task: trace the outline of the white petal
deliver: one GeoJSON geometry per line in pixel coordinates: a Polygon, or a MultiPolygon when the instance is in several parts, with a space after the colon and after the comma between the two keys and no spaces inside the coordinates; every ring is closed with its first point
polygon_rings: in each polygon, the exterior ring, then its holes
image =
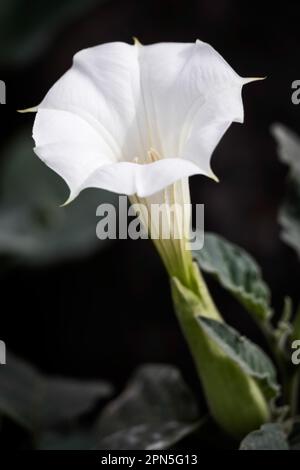
{"type": "Polygon", "coordinates": [[[138,194],[138,196],[143,197],[156,193],[168,185],[181,178],[201,173],[197,165],[187,160],[179,159],[164,159],[148,164],[142,164],[127,162],[121,162],[111,163],[112,159],[109,146],[102,141],[100,135],[83,119],[68,111],[40,109],[37,114],[33,130],[33,138],[40,143],[34,149],[35,153],[51,168],[64,178],[70,188],[69,202],[77,196],[82,189],[89,187],[96,187],[127,195],[138,194]]]}
{"type": "Polygon", "coordinates": [[[243,108],[241,96],[243,81],[214,49],[206,43],[198,41],[194,44],[163,43],[139,48],[139,55],[143,96],[152,138],[152,146],[165,157],[177,157],[190,159],[196,163],[204,174],[211,175],[210,160],[213,150],[232,121],[243,122],[243,108]]]}
{"type": "Polygon", "coordinates": [[[56,83],[50,90],[40,105],[39,109],[59,109],[71,112],[83,118],[98,132],[110,147],[116,161],[127,160],[131,161],[135,157],[140,156],[144,149],[146,127],[136,121],[136,109],[140,94],[139,67],[137,57],[137,50],[135,46],[117,42],[102,45],[80,51],[74,57],[72,66],[56,83]]]}
{"type": "Polygon", "coordinates": [[[141,196],[150,195],[182,177],[197,173],[213,176],[210,167],[211,154],[225,131],[233,120],[243,121],[241,90],[244,82],[211,46],[197,40],[197,44],[157,44],[149,46],[132,46],[122,43],[110,43],[82,51],[75,55],[72,68],[54,85],[38,108],[33,134],[36,144],[35,150],[39,157],[66,180],[71,190],[71,198],[75,197],[84,187],[91,186],[101,187],[113,191],[128,194],[136,192],[141,196]],[[167,161],[144,165],[129,163],[136,157],[141,161],[146,160],[147,151],[152,147],[167,161]]]}
{"type": "Polygon", "coordinates": [[[72,193],[78,193],[79,189],[86,178],[98,168],[102,165],[110,164],[112,160],[112,153],[110,148],[97,132],[82,118],[68,111],[57,110],[39,109],[37,113],[33,129],[33,137],[36,143],[35,152],[46,164],[64,178],[68,184],[72,193]]]}
{"type": "MultiPolygon", "coordinates": [[[[136,194],[140,197],[146,197],[154,194],[178,180],[196,174],[201,174],[199,167],[189,160],[177,159],[162,159],[152,163],[142,165],[137,163],[121,162],[110,165],[103,166],[90,175],[88,179],[84,182],[80,190],[89,187],[96,187],[106,189],[111,191],[128,195],[136,194]]],[[[77,194],[70,195],[72,200],[77,194]]]]}

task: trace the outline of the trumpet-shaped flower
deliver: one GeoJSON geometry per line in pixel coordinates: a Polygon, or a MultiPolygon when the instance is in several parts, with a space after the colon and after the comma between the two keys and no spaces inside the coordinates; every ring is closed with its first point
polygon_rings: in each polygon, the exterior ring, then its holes
{"type": "Polygon", "coordinates": [[[72,67],[51,89],[38,107],[33,130],[36,154],[50,167],[65,179],[70,189],[69,203],[85,188],[96,187],[128,195],[134,205],[140,206],[138,212],[141,220],[148,230],[173,281],[173,296],[179,321],[190,346],[213,415],[223,428],[235,436],[247,432],[268,419],[269,411],[265,398],[254,380],[215,345],[200,328],[196,320],[199,314],[222,322],[222,318],[210,296],[200,272],[193,262],[190,250],[186,247],[191,216],[188,177],[194,174],[201,174],[216,179],[210,164],[212,154],[220,139],[233,121],[243,122],[242,85],[255,79],[241,78],[210,45],[199,41],[193,44],[165,43],[143,46],[136,41],[134,45],[111,43],[84,50],[75,55],[72,67]],[[164,239],[157,224],[151,220],[151,205],[163,203],[162,216],[168,226],[171,239],[164,239]],[[229,381],[235,399],[223,393],[229,381]],[[237,417],[232,423],[233,413],[237,417]]]}
{"type": "Polygon", "coordinates": [[[69,201],[75,198],[85,187],[97,187],[124,194],[145,197],[154,194],[180,179],[196,174],[202,174],[216,179],[211,169],[210,162],[212,153],[220,139],[233,121],[243,122],[243,110],[241,91],[243,85],[251,80],[240,77],[210,45],[198,40],[194,43],[165,43],[143,46],[136,40],[134,45],[118,42],[105,44],[81,51],[75,55],[72,67],[56,82],[38,107],[33,132],[35,143],[35,152],[47,165],[64,178],[70,189],[69,201]]]}

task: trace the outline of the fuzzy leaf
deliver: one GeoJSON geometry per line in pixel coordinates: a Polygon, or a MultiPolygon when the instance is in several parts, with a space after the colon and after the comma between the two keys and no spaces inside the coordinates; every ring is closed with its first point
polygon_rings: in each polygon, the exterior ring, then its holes
{"type": "Polygon", "coordinates": [[[223,350],[225,354],[238,364],[244,372],[258,381],[266,397],[269,399],[276,397],[279,391],[279,387],[276,381],[276,371],[271,361],[265,353],[260,348],[245,337],[241,336],[236,330],[224,323],[212,319],[199,316],[198,321],[208,336],[217,343],[219,347],[223,350]]]}
{"type": "Polygon", "coordinates": [[[229,242],[217,235],[210,233],[206,233],[204,246],[202,250],[194,251],[194,257],[203,271],[209,273],[245,307],[254,317],[258,317],[261,320],[266,320],[273,314],[270,305],[270,292],[268,287],[262,278],[261,271],[254,259],[243,249],[229,242]]]}

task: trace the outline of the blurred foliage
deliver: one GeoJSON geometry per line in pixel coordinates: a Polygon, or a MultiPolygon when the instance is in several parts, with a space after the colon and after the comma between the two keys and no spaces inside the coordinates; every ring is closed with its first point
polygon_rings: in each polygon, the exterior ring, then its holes
{"type": "Polygon", "coordinates": [[[41,1],[27,0],[1,0],[0,5],[0,42],[1,46],[0,61],[0,65],[17,66],[22,65],[36,58],[49,45],[56,35],[61,29],[87,12],[94,6],[104,3],[109,0],[45,0],[41,1]]]}
{"type": "Polygon", "coordinates": [[[96,209],[99,204],[104,202],[117,204],[118,195],[103,190],[93,189],[86,190],[74,201],[66,207],[59,207],[67,199],[67,187],[63,180],[36,157],[32,149],[34,145],[28,128],[18,133],[5,151],[5,158],[1,172],[0,191],[0,255],[14,261],[30,264],[37,264],[50,263],[85,256],[106,245],[107,241],[100,241],[96,236],[96,209]]]}
{"type": "Polygon", "coordinates": [[[0,369],[0,415],[10,418],[32,433],[36,435],[44,431],[66,423],[74,422],[78,417],[88,412],[100,399],[106,399],[112,395],[113,390],[110,384],[104,381],[81,381],[72,379],[56,377],[46,377],[24,361],[8,353],[7,358],[7,364],[0,369]]]}
{"type": "Polygon", "coordinates": [[[240,446],[240,450],[289,450],[287,438],[280,424],[272,423],[263,425],[259,430],[254,431],[244,438],[240,446]]]}
{"type": "MultiPolygon", "coordinates": [[[[274,124],[271,128],[271,132],[277,143],[279,160],[288,166],[288,172],[286,184],[286,192],[280,208],[278,219],[281,226],[281,237],[283,241],[296,251],[299,258],[300,256],[300,139],[297,135],[282,124],[274,124]]],[[[291,339],[300,339],[300,306],[298,306],[293,323],[290,327],[291,339]]]]}
{"type": "Polygon", "coordinates": [[[282,228],[281,235],[282,240],[295,250],[300,258],[300,140],[298,136],[281,124],[276,124],[272,126],[271,131],[277,142],[278,146],[278,155],[281,161],[289,167],[286,188],[286,192],[279,214],[279,222],[282,228]]]}
{"type": "Polygon", "coordinates": [[[106,381],[96,380],[92,381],[50,377],[40,374],[34,367],[8,353],[7,364],[0,369],[0,416],[8,418],[25,428],[32,437],[31,441],[34,448],[43,449],[164,449],[169,448],[188,435],[196,431],[205,420],[200,414],[197,403],[178,370],[172,366],[164,365],[146,365],[137,370],[121,395],[106,405],[101,413],[96,405],[101,400],[109,398],[112,393],[112,387],[106,381]],[[78,419],[89,412],[89,419],[84,422],[78,419]]]}
{"type": "Polygon", "coordinates": [[[188,434],[198,428],[201,422],[198,407],[195,399],[186,385],[180,373],[175,367],[164,365],[147,365],[138,369],[122,394],[115,400],[107,405],[101,415],[97,424],[97,432],[98,436],[97,449],[141,449],[152,450],[167,449],[188,434]]]}

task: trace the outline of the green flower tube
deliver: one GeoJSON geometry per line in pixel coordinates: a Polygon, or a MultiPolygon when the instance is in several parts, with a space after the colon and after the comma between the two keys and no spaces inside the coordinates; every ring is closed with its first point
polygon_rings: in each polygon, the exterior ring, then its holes
{"type": "Polygon", "coordinates": [[[198,315],[223,322],[221,316],[215,309],[211,300],[209,300],[208,293],[197,267],[194,267],[195,281],[198,277],[199,288],[198,295],[181,284],[177,278],[172,278],[171,282],[173,299],[178,320],[193,357],[196,368],[203,387],[210,411],[216,422],[229,434],[235,437],[240,438],[270,419],[270,412],[267,399],[257,381],[247,373],[213,341],[208,336],[197,320],[198,315]],[[205,292],[205,297],[200,298],[201,293],[205,292]]]}

